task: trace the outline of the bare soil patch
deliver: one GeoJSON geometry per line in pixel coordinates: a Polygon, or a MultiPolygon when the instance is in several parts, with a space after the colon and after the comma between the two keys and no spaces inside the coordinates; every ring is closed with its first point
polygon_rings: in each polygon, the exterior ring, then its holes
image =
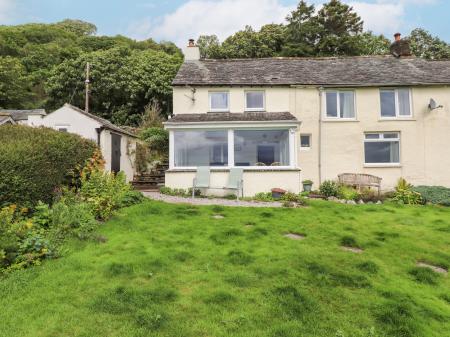
{"type": "Polygon", "coordinates": [[[360,254],[363,253],[363,249],[355,247],[341,246],[342,249],[346,251],[350,251],[351,252],[360,254]]]}
{"type": "Polygon", "coordinates": [[[305,236],[300,234],[292,233],[288,233],[284,235],[285,237],[295,240],[301,240],[305,239],[305,236]]]}
{"type": "Polygon", "coordinates": [[[424,267],[429,268],[435,272],[446,275],[448,272],[448,270],[442,267],[433,265],[423,262],[417,262],[416,266],[417,265],[419,267],[424,267]]]}

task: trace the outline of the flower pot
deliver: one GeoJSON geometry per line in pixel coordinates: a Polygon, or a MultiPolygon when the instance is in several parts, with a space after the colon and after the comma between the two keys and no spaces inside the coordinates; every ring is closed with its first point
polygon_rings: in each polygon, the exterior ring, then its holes
{"type": "Polygon", "coordinates": [[[279,199],[287,192],[284,190],[279,188],[275,188],[271,190],[272,194],[272,197],[275,199],[279,199]]]}

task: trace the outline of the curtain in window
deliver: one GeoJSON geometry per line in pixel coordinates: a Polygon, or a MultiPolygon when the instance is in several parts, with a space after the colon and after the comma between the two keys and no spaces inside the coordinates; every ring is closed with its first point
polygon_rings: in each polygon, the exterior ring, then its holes
{"type": "Polygon", "coordinates": [[[399,161],[399,142],[390,142],[390,163],[398,163],[399,161]]]}
{"type": "Polygon", "coordinates": [[[211,93],[211,109],[228,109],[228,94],[226,93],[211,93]]]}
{"type": "Polygon", "coordinates": [[[340,98],[340,117],[343,118],[354,118],[354,97],[352,92],[341,92],[340,94],[339,92],[340,98]]]}
{"type": "Polygon", "coordinates": [[[398,89],[399,112],[400,117],[401,116],[409,116],[410,114],[410,96],[409,89],[398,89]]]}
{"type": "Polygon", "coordinates": [[[264,107],[264,93],[262,92],[248,92],[246,93],[247,101],[247,108],[250,109],[263,109],[264,107]]]}

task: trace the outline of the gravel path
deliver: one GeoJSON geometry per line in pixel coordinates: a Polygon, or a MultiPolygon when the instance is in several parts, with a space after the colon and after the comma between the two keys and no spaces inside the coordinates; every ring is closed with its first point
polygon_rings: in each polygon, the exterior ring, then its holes
{"type": "Polygon", "coordinates": [[[282,207],[282,203],[278,202],[267,202],[245,201],[230,200],[226,199],[214,198],[209,199],[207,198],[195,198],[195,199],[176,196],[171,196],[162,194],[158,192],[142,192],[145,196],[153,200],[163,201],[169,203],[181,204],[204,205],[216,205],[238,207],[282,207]]]}

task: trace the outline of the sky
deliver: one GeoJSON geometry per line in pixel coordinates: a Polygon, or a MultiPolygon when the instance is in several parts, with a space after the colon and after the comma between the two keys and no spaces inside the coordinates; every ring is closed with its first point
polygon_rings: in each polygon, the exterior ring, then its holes
{"type": "MultiPolygon", "coordinates": [[[[286,15],[296,7],[298,0],[0,0],[0,24],[17,24],[33,22],[42,22],[47,23],[60,21],[66,18],[79,19],[94,23],[98,28],[98,35],[123,35],[140,40],[152,38],[157,41],[166,40],[175,42],[180,47],[184,46],[189,38],[196,38],[202,34],[215,34],[222,40],[236,31],[243,29],[245,25],[250,25],[257,29],[266,23],[283,23],[286,15]]],[[[386,36],[390,38],[397,32],[407,35],[413,28],[420,27],[450,43],[450,0],[343,0],[354,8],[364,20],[366,29],[386,36]]],[[[308,3],[313,3],[319,7],[325,0],[309,0],[308,3]]]]}

